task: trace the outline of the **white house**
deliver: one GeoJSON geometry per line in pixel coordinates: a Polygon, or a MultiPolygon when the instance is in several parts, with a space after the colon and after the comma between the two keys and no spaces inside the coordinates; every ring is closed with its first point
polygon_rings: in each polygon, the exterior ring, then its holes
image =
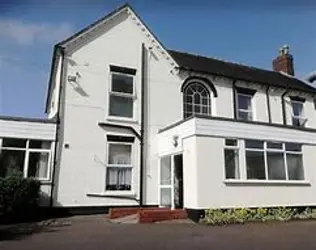
{"type": "Polygon", "coordinates": [[[56,136],[51,139],[56,152],[46,181],[50,188],[51,205],[58,207],[69,207],[158,206],[192,209],[271,206],[299,206],[316,205],[316,113],[314,100],[316,89],[294,76],[293,59],[287,46],[282,48],[279,55],[273,62],[273,71],[265,70],[210,58],[166,49],[130,6],[126,4],[88,27],[55,46],[46,109],[49,119],[56,121],[56,136]]]}

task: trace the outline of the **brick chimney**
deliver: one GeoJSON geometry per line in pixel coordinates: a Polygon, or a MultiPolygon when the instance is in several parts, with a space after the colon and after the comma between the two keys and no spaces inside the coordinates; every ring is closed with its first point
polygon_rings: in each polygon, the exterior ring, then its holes
{"type": "Polygon", "coordinates": [[[278,57],[274,59],[272,64],[273,66],[273,70],[276,71],[280,72],[281,71],[290,75],[294,76],[293,55],[289,54],[289,47],[288,45],[284,45],[279,51],[279,55],[278,57]]]}

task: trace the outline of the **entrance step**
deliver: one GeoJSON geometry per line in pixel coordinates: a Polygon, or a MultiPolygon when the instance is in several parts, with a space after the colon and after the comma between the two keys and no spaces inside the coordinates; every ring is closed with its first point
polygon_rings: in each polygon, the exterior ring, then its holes
{"type": "Polygon", "coordinates": [[[188,213],[183,209],[158,208],[157,207],[141,208],[137,208],[111,208],[109,216],[112,222],[119,223],[153,223],[162,221],[175,220],[184,220],[188,219],[188,213]]]}
{"type": "Polygon", "coordinates": [[[161,209],[157,208],[159,209],[147,210],[142,210],[138,212],[139,216],[139,223],[153,223],[162,221],[175,220],[184,220],[188,218],[188,215],[186,211],[182,209],[173,209],[175,210],[170,209],[166,210],[167,209],[161,209]]]}

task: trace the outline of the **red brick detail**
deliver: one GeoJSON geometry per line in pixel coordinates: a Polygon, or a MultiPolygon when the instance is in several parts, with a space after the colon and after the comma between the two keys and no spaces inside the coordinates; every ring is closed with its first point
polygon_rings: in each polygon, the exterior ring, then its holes
{"type": "Polygon", "coordinates": [[[120,218],[131,215],[136,214],[140,211],[143,210],[143,211],[152,210],[158,210],[156,209],[163,210],[169,210],[168,208],[164,208],[150,207],[146,208],[134,207],[127,208],[129,207],[125,208],[111,208],[109,212],[109,218],[111,219],[115,219],[120,218]]]}
{"type": "Polygon", "coordinates": [[[170,209],[162,209],[158,208],[158,209],[145,210],[141,210],[138,212],[139,216],[139,223],[151,223],[159,221],[169,220],[182,219],[187,219],[188,217],[187,213],[185,210],[179,209],[172,210],[170,209]]]}

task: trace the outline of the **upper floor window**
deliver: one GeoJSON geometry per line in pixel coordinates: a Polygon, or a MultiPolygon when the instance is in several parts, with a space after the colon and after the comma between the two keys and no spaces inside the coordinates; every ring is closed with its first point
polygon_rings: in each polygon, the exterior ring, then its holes
{"type": "Polygon", "coordinates": [[[208,115],[212,114],[211,113],[211,102],[210,93],[209,91],[202,83],[198,82],[191,82],[185,89],[183,93],[184,97],[184,118],[190,117],[191,116],[195,114],[208,115]]]}
{"type": "Polygon", "coordinates": [[[305,126],[306,118],[304,112],[304,102],[301,101],[291,100],[292,112],[292,122],[293,126],[301,127],[305,126]]]}
{"type": "Polygon", "coordinates": [[[253,97],[256,91],[257,90],[243,88],[237,87],[236,99],[236,111],[237,119],[247,121],[252,121],[253,119],[253,97]]]}
{"type": "Polygon", "coordinates": [[[135,89],[135,83],[134,79],[136,72],[136,70],[114,66],[111,66],[111,78],[109,96],[109,116],[128,118],[134,118],[134,111],[135,89]]]}
{"type": "Polygon", "coordinates": [[[249,121],[253,120],[252,99],[252,95],[240,93],[237,93],[237,115],[238,119],[242,120],[249,121]]]}

